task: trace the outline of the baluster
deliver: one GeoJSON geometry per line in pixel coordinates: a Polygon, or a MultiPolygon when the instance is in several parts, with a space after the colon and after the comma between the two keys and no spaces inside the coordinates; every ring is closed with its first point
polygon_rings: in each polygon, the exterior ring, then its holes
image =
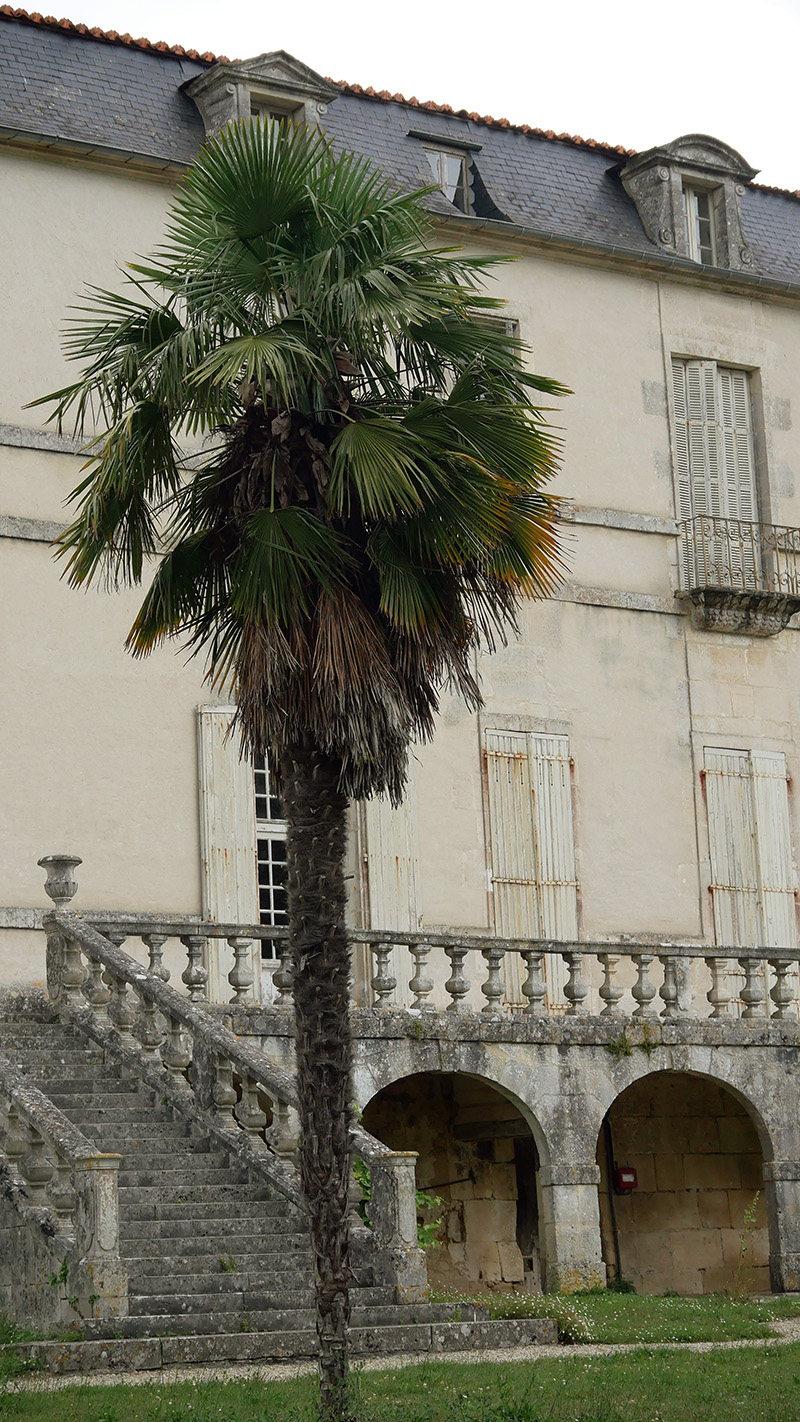
{"type": "Polygon", "coordinates": [[[204,956],[206,945],[206,938],[200,934],[181,935],[180,941],[187,949],[188,961],[187,966],[181,974],[181,980],[187,988],[190,1002],[194,1003],[204,1000],[207,994],[208,971],[204,963],[204,956]]]}
{"type": "Polygon", "coordinates": [[[60,976],[61,995],[68,1004],[74,1006],[82,1006],[82,988],[86,975],[86,970],[82,958],[82,951],[79,944],[67,936],[63,936],[64,946],[63,961],[60,976]]]}
{"type": "Polygon", "coordinates": [[[624,1014],[617,1012],[617,1006],[624,993],[624,988],[618,981],[616,975],[621,955],[611,952],[603,952],[598,954],[598,959],[603,968],[604,974],[604,979],[599,989],[599,996],[605,1004],[600,1013],[600,1017],[613,1017],[624,1014]]]}
{"type": "Polygon", "coordinates": [[[632,1015],[636,1017],[654,1015],[651,1005],[657,991],[656,987],[650,980],[649,974],[654,960],[654,954],[645,952],[637,952],[634,956],[637,969],[637,980],[630,991],[637,1004],[632,1015]]]}
{"type": "Polygon", "coordinates": [[[112,990],[112,999],[108,1009],[108,1016],[117,1030],[124,1045],[136,1048],[140,1046],[132,1030],[136,1021],[136,1006],[133,997],[129,994],[127,981],[109,969],[104,974],[104,981],[112,990]]]}
{"type": "Polygon", "coordinates": [[[161,1050],[162,1061],[179,1086],[189,1089],[189,1084],[186,1078],[185,1073],[191,1062],[191,1054],[187,1047],[180,1021],[169,1014],[167,1018],[167,1036],[161,1050]]]}
{"type": "Polygon", "coordinates": [[[705,961],[711,973],[712,985],[706,996],[712,1007],[711,1018],[716,1019],[730,1016],[731,996],[728,983],[728,959],[717,957],[707,957],[705,961]]]}
{"type": "Polygon", "coordinates": [[[112,995],[104,978],[104,967],[100,959],[89,959],[89,974],[82,988],[83,995],[95,1015],[95,1019],[105,1025],[109,1020],[108,1008],[112,995]]]}
{"type": "Polygon", "coordinates": [[[789,974],[793,967],[793,960],[784,958],[773,958],[768,960],[770,967],[775,971],[775,982],[770,991],[770,997],[776,1009],[772,1014],[772,1018],[783,1021],[790,1020],[797,1020],[797,1005],[793,986],[789,980],[789,974]]]}
{"type": "Polygon", "coordinates": [[[520,955],[526,964],[527,974],[521,986],[521,993],[527,1000],[526,1013],[535,1016],[547,1016],[546,1000],[547,986],[543,971],[543,963],[544,955],[543,951],[536,949],[527,949],[521,951],[520,955]]]}
{"type": "Polygon", "coordinates": [[[6,1109],[6,1128],[3,1134],[3,1151],[5,1155],[9,1171],[13,1178],[20,1180],[19,1162],[28,1150],[28,1141],[27,1132],[16,1106],[11,1102],[6,1109]]]}
{"type": "Polygon", "coordinates": [[[664,1005],[660,1015],[662,1019],[671,1020],[687,1014],[681,1009],[679,1001],[679,988],[677,970],[677,959],[674,954],[659,954],[659,960],[663,967],[664,977],[660,992],[661,998],[664,1005]]]}
{"type": "Polygon", "coordinates": [[[433,1004],[429,1003],[427,999],[434,987],[433,979],[426,972],[427,961],[431,948],[431,944],[423,940],[408,946],[414,962],[415,972],[408,985],[415,998],[410,1009],[426,1013],[435,1011],[433,1004]]]}
{"type": "Polygon", "coordinates": [[[375,943],[369,946],[375,960],[375,973],[371,980],[371,985],[374,995],[373,1006],[384,1011],[396,1009],[396,1003],[392,1001],[392,996],[397,985],[397,980],[392,974],[390,968],[390,960],[394,945],[375,943]]]}
{"type": "Polygon", "coordinates": [[[142,995],[141,1002],[141,1013],[137,1033],[142,1050],[146,1058],[151,1059],[157,1058],[165,1036],[163,1027],[160,1021],[157,1006],[148,998],[142,995]]]}
{"type": "Polygon", "coordinates": [[[582,976],[583,960],[583,953],[579,951],[569,951],[561,954],[568,968],[569,976],[564,986],[564,994],[568,1002],[567,1015],[574,1015],[579,1014],[585,1011],[583,1003],[589,991],[589,986],[582,976]]]}
{"type": "Polygon", "coordinates": [[[212,1090],[212,1097],[215,1117],[222,1126],[233,1128],[236,1123],[234,1113],[237,1101],[237,1095],[233,1083],[233,1070],[231,1062],[226,1055],[218,1053],[215,1056],[215,1080],[212,1090]]]}
{"type": "Polygon", "coordinates": [[[286,1160],[292,1160],[296,1158],[298,1142],[298,1128],[296,1112],[284,1102],[277,1100],[272,1101],[272,1123],[266,1132],[266,1139],[275,1154],[286,1160]]]}
{"type": "Polygon", "coordinates": [[[255,978],[253,963],[252,940],[244,937],[234,936],[227,940],[234,953],[234,965],[228,975],[228,982],[234,990],[234,995],[229,1001],[235,1003],[253,999],[252,990],[255,978]]]}
{"type": "Polygon", "coordinates": [[[293,1006],[292,992],[293,978],[291,962],[291,949],[287,939],[278,940],[279,946],[280,967],[273,975],[273,983],[278,992],[278,996],[273,1004],[275,1007],[287,1009],[293,1006]]]}
{"type": "Polygon", "coordinates": [[[766,994],[763,976],[763,961],[749,956],[737,959],[745,975],[745,983],[740,992],[741,1001],[745,1004],[742,1014],[743,1019],[749,1020],[767,1016],[765,1000],[766,994]]]}
{"type": "Polygon", "coordinates": [[[501,969],[505,955],[505,949],[493,947],[488,947],[481,950],[481,955],[487,964],[488,974],[486,981],[481,985],[481,992],[487,998],[487,1002],[481,1010],[482,1014],[490,1018],[497,1018],[504,1015],[500,1004],[505,992],[501,969]]]}
{"type": "Polygon", "coordinates": [[[265,1141],[262,1136],[267,1118],[258,1100],[258,1087],[253,1078],[246,1073],[242,1080],[242,1092],[241,1099],[235,1111],[235,1117],[245,1132],[249,1142],[255,1149],[265,1149],[265,1141]]]}
{"type": "Polygon", "coordinates": [[[463,970],[463,966],[469,950],[466,946],[452,945],[445,948],[445,952],[451,964],[451,975],[445,983],[445,989],[452,1000],[448,1005],[447,1011],[458,1013],[467,1010],[464,1000],[469,993],[471,985],[463,970]]]}
{"type": "Polygon", "coordinates": [[[162,933],[149,933],[142,936],[142,940],[148,949],[149,956],[148,969],[148,975],[156,978],[166,983],[170,978],[170,972],[163,962],[163,947],[169,936],[162,933]]]}
{"type": "Polygon", "coordinates": [[[55,1157],[55,1174],[49,1190],[50,1202],[56,1216],[58,1233],[72,1233],[74,1226],[74,1216],[77,1200],[77,1193],[74,1184],[72,1166],[56,1152],[55,1157]]]}
{"type": "Polygon", "coordinates": [[[29,1148],[19,1161],[19,1170],[27,1185],[33,1203],[37,1205],[47,1205],[48,1185],[54,1173],[54,1165],[47,1153],[45,1141],[36,1127],[29,1125],[29,1148]]]}

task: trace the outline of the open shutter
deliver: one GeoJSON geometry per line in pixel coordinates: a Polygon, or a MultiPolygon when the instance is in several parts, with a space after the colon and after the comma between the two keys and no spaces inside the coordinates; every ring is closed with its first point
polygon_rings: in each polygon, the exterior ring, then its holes
{"type": "MultiPolygon", "coordinates": [[[[413,780],[409,775],[407,794],[401,805],[395,808],[386,797],[375,797],[365,802],[366,854],[371,929],[417,930],[421,927],[422,906],[421,902],[416,798],[413,780]]],[[[392,950],[390,970],[398,982],[392,999],[400,1005],[407,1006],[412,1002],[407,983],[413,975],[413,962],[406,948],[400,946],[392,950]]]]}
{"type": "Polygon", "coordinates": [[[723,464],[724,485],[723,516],[735,523],[729,532],[730,561],[733,586],[751,588],[759,586],[760,548],[755,527],[758,517],[751,425],[749,379],[745,371],[720,368],[718,372],[720,447],[723,464]]]}
{"type": "Polygon", "coordinates": [[[753,796],[762,919],[760,943],[767,947],[796,947],[796,927],[792,849],[785,756],[781,753],[752,751],[751,756],[753,796]]]}
{"type": "Polygon", "coordinates": [[[720,580],[715,571],[721,551],[716,547],[711,524],[699,520],[723,517],[721,492],[719,442],[717,419],[717,369],[715,363],[696,360],[673,360],[672,365],[676,428],[675,442],[677,505],[680,520],[698,520],[686,534],[682,551],[683,571],[686,587],[712,585],[720,580]]]}
{"type": "MultiPolygon", "coordinates": [[[[578,935],[577,908],[577,885],[574,848],[571,761],[567,736],[530,736],[534,773],[534,807],[536,830],[537,869],[542,930],[543,937],[575,942],[578,935]]],[[[551,1003],[566,1003],[563,990],[567,975],[566,965],[561,957],[547,955],[548,995],[551,1003]]]]}
{"type": "MultiPolygon", "coordinates": [[[[256,873],[256,829],[252,766],[240,759],[238,735],[228,735],[235,708],[231,706],[203,706],[198,709],[202,869],[202,910],[204,918],[224,923],[253,924],[258,923],[258,903],[256,873]]],[[[232,951],[224,940],[209,940],[209,994],[213,1001],[227,1001],[232,994],[226,976],[233,964],[232,951]]],[[[260,996],[260,946],[254,941],[255,993],[260,996]]]]}
{"type": "Polygon", "coordinates": [[[749,753],[745,751],[706,749],[704,755],[715,932],[716,942],[722,946],[757,946],[760,937],[759,882],[756,843],[756,828],[749,753]]]}
{"type": "Polygon", "coordinates": [[[531,773],[527,734],[487,730],[485,738],[491,845],[492,875],[496,932],[500,937],[537,939],[543,936],[537,882],[536,841],[531,773]]]}

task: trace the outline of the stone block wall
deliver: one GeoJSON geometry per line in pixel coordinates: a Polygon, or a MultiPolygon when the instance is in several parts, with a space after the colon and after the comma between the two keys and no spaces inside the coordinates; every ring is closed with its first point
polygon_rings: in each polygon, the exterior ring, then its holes
{"type": "Polygon", "coordinates": [[[675,1073],[660,1073],[634,1084],[615,1102],[609,1114],[615,1164],[635,1167],[639,1186],[631,1194],[609,1194],[608,1152],[602,1132],[598,1148],[603,1253],[611,1276],[619,1272],[641,1292],[655,1293],[706,1294],[735,1288],[745,1213],[758,1191],[755,1230],[747,1235],[748,1250],[740,1275],[742,1286],[751,1291],[769,1291],[768,1242],[761,1152],[754,1125],[736,1098],[722,1087],[701,1078],[675,1073]],[[611,1210],[613,1201],[616,1213],[620,1260],[616,1259],[611,1210]]]}
{"type": "Polygon", "coordinates": [[[518,1189],[515,1141],[531,1135],[520,1113],[502,1096],[485,1083],[462,1076],[428,1073],[409,1077],[382,1092],[365,1108],[363,1126],[394,1149],[412,1149],[418,1151],[417,1187],[440,1196],[446,1202],[439,1246],[429,1249],[426,1258],[432,1287],[511,1290],[539,1285],[538,1256],[533,1269],[525,1268],[518,1238],[518,1189]]]}

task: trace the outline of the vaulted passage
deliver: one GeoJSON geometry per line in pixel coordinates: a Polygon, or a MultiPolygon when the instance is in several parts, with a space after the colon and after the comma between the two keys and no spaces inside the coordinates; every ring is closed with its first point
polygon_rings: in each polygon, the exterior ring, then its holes
{"type": "Polygon", "coordinates": [[[681,1073],[664,1072],[652,1074],[625,1090],[609,1110],[598,1140],[597,1161],[601,1171],[600,1208],[604,1258],[610,1278],[620,1274],[641,1292],[658,1294],[668,1290],[697,1295],[732,1289],[769,1291],[769,1250],[760,1146],[754,1123],[732,1093],[714,1081],[681,1073]],[[636,1187],[622,1192],[615,1188],[614,1175],[623,1166],[636,1171],[636,1187]]]}
{"type": "Polygon", "coordinates": [[[378,1093],[364,1110],[364,1128],[394,1149],[418,1151],[417,1187],[444,1200],[443,1209],[423,1211],[423,1219],[444,1215],[437,1246],[427,1250],[429,1277],[433,1287],[475,1287],[503,1290],[540,1289],[539,1222],[537,1182],[538,1156],[529,1126],[515,1106],[486,1081],[464,1075],[426,1073],[407,1077],[378,1093]]]}

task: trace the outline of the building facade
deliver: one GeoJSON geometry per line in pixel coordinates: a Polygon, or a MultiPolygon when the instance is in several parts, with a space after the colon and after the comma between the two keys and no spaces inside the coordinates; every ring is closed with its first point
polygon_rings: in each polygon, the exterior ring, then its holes
{"type": "MultiPolygon", "coordinates": [[[[795,386],[800,350],[800,198],[759,186],[746,160],[718,140],[692,134],[643,155],[327,81],[282,52],[238,64],[14,13],[0,14],[0,152],[5,289],[0,389],[0,606],[5,664],[0,772],[0,986],[26,987],[46,980],[39,857],[58,848],[82,856],[79,908],[278,927],[284,919],[281,802],[268,768],[243,765],[226,734],[232,708],[212,701],[199,667],[168,650],[136,663],[122,649],[137,598],[66,589],[50,549],[82,464],[75,442],[47,426],[30,401],[65,382],[58,333],[82,284],[114,286],[121,263],[156,246],[176,183],[207,135],[253,113],[318,124],[337,146],[362,152],[402,188],[437,185],[429,199],[442,243],[515,257],[490,282],[540,371],[573,391],[549,417],[564,432],[559,492],[569,570],[555,598],[523,608],[520,637],[479,663],[485,706],[475,715],[445,694],[435,742],[415,749],[406,805],[353,806],[350,854],[354,928],[597,947],[576,998],[574,965],[555,947],[544,954],[540,998],[518,953],[497,965],[498,993],[487,998],[480,975],[453,996],[453,958],[431,954],[429,994],[419,990],[419,961],[402,941],[385,954],[378,1000],[411,1027],[405,1048],[373,1027],[374,947],[356,946],[355,1007],[363,1013],[357,1094],[372,1132],[396,1147],[420,1150],[420,1180],[446,1199],[445,1241],[430,1266],[442,1279],[518,1287],[567,1280],[558,1190],[582,1199],[576,1217],[592,1238],[572,1252],[651,1286],[698,1292],[724,1286],[747,1204],[759,1190],[756,1282],[793,1278],[774,1180],[800,1181],[767,1121],[779,1083],[768,1053],[796,1043],[796,887],[800,570],[800,430],[795,386]],[[658,1033],[683,1014],[697,1039],[614,1056],[616,1003],[652,1010],[620,945],[652,946],[658,1033]],[[549,1165],[536,1093],[544,1091],[557,1135],[575,1061],[574,1110],[588,1122],[581,1157],[549,1165]],[[453,1037],[452,1003],[504,1013],[496,1041],[453,1037]],[[543,1002],[554,1039],[534,1042],[519,1025],[529,1005],[543,1002]],[[748,1094],[747,1048],[758,1017],[761,1079],[748,1094]],[[618,1163],[636,1170],[638,1193],[614,1195],[618,1163]],[[601,954],[622,951],[618,994],[601,954]],[[600,1025],[591,1041],[575,1034],[579,1015],[600,1025]],[[765,1186],[768,1157],[785,1171],[765,1186]],[[753,948],[773,967],[747,967],[753,948]],[[784,1017],[774,988],[791,988],[784,1017]]],[[[271,1026],[279,941],[256,939],[251,1032],[283,1062],[289,1037],[271,1026]]],[[[203,953],[211,1002],[227,1002],[234,947],[213,936],[203,953]]],[[[170,939],[165,958],[179,977],[181,944],[170,939]]]]}

